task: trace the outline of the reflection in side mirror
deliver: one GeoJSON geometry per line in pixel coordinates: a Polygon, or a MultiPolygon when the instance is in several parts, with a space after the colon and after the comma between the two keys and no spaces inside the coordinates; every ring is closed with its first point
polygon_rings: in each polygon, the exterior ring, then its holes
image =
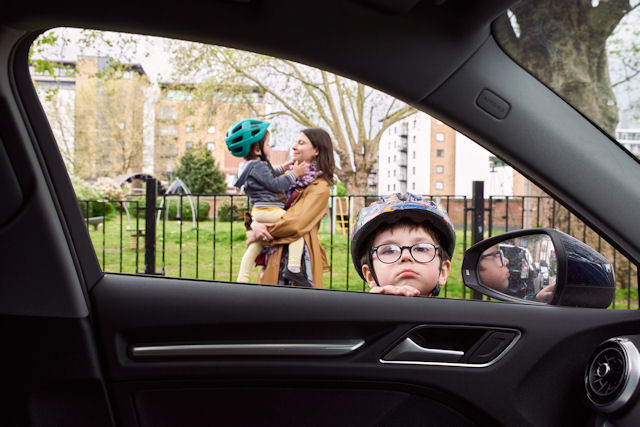
{"type": "Polygon", "coordinates": [[[547,302],[551,300],[553,292],[549,290],[540,292],[556,282],[556,272],[543,267],[543,263],[557,265],[555,250],[550,237],[545,234],[536,234],[508,239],[487,249],[480,255],[477,266],[478,277],[481,284],[485,286],[514,297],[547,302]]]}
{"type": "Polygon", "coordinates": [[[547,303],[557,305],[595,307],[608,307],[614,297],[615,283],[613,268],[606,258],[585,244],[566,234],[554,229],[532,229],[506,233],[483,241],[469,248],[463,260],[463,280],[467,286],[493,298],[502,300],[547,303]]]}

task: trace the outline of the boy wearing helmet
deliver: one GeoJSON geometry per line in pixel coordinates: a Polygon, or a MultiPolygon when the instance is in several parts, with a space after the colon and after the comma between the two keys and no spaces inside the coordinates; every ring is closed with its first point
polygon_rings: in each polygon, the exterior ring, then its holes
{"type": "MultiPolygon", "coordinates": [[[[252,220],[267,223],[273,223],[280,219],[285,212],[284,204],[279,195],[295,182],[296,178],[304,174],[307,170],[306,162],[296,163],[290,170],[285,173],[285,169],[291,162],[286,163],[274,169],[268,161],[270,134],[268,130],[269,122],[253,119],[245,119],[237,122],[230,127],[226,134],[225,141],[231,154],[237,157],[244,157],[247,161],[234,185],[239,188],[243,187],[253,207],[251,212],[252,220]]],[[[305,241],[301,238],[289,244],[288,274],[294,282],[303,285],[308,282],[300,271],[301,258],[305,241]]],[[[237,282],[248,282],[251,270],[256,258],[262,250],[264,242],[256,241],[249,245],[242,259],[237,282]]]]}
{"type": "Polygon", "coordinates": [[[357,217],[352,239],[351,254],[356,269],[360,275],[370,286],[370,292],[410,296],[437,296],[446,282],[451,266],[450,260],[455,246],[455,230],[446,212],[442,206],[412,194],[407,193],[382,197],[375,203],[360,210],[357,217]]]}

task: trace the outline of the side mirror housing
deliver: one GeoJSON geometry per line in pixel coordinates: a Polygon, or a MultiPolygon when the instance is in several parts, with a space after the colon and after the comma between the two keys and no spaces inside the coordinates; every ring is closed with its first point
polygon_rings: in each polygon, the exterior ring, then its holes
{"type": "Polygon", "coordinates": [[[487,296],[500,300],[536,304],[605,308],[609,306],[613,300],[615,292],[615,277],[612,265],[605,257],[584,243],[567,234],[549,227],[508,232],[482,241],[469,248],[465,254],[462,266],[462,274],[465,285],[487,296]]]}

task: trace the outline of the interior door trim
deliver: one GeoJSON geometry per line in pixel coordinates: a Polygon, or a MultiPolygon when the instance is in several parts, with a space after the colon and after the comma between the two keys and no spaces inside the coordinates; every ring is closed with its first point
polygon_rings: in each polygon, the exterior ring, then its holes
{"type": "Polygon", "coordinates": [[[221,356],[318,356],[322,357],[331,356],[342,356],[354,352],[363,346],[365,341],[361,339],[321,342],[316,341],[308,342],[262,343],[214,344],[155,345],[148,346],[138,345],[131,346],[130,352],[133,358],[184,357],[221,356]]]}

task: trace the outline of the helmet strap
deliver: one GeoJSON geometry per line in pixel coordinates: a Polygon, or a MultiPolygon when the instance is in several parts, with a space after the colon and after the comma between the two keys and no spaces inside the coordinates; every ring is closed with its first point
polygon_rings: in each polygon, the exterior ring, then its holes
{"type": "Polygon", "coordinates": [[[273,172],[273,168],[270,162],[264,153],[262,146],[260,146],[260,152],[259,157],[261,161],[267,162],[268,166],[273,172]]]}
{"type": "Polygon", "coordinates": [[[372,254],[370,250],[367,253],[366,258],[366,262],[369,267],[372,276],[374,280],[374,281],[379,288],[380,285],[377,276],[373,267],[372,256],[372,254]]]}
{"type": "Polygon", "coordinates": [[[442,254],[442,249],[438,249],[440,250],[440,262],[438,271],[438,275],[434,289],[431,291],[430,296],[438,296],[440,292],[441,289],[439,284],[439,280],[442,270],[443,261],[442,254]]]}

